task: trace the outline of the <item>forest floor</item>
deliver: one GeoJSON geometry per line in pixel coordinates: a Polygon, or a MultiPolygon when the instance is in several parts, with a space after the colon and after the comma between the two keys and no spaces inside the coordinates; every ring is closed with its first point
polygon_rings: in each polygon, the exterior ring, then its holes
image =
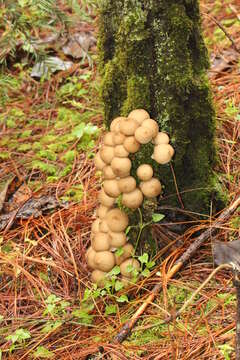
{"type": "MultiPolygon", "coordinates": [[[[70,56],[63,54],[63,46],[57,37],[49,47],[52,55],[73,63],[69,70],[59,71],[39,79],[31,77],[33,61],[29,64],[24,51],[18,49],[15,58],[7,54],[7,66],[0,76],[0,292],[0,359],[91,359],[92,354],[98,354],[97,359],[115,355],[115,359],[234,359],[236,298],[231,273],[225,270],[219,271],[199,293],[194,300],[177,319],[169,323],[164,323],[167,314],[174,314],[203,282],[214,269],[211,246],[214,240],[228,241],[240,238],[240,209],[221,227],[216,235],[208,240],[186,266],[168,283],[141,317],[129,337],[121,344],[112,344],[111,340],[142,303],[155,284],[164,279],[164,270],[160,262],[140,280],[125,290],[116,282],[115,293],[91,287],[85,256],[90,240],[90,229],[97,203],[96,197],[100,186],[100,178],[94,167],[92,158],[98,149],[101,133],[104,129],[102,111],[99,95],[99,80],[96,68],[97,51],[95,42],[96,32],[96,20],[88,6],[82,8],[80,20],[69,28],[69,35],[83,36],[85,51],[73,58],[74,46],[70,49],[70,56]]],[[[217,115],[217,142],[219,154],[219,162],[216,172],[229,205],[239,193],[240,161],[240,53],[235,49],[240,47],[240,6],[238,1],[201,0],[204,34],[211,58],[211,69],[209,73],[217,115]]],[[[168,248],[156,257],[164,259],[167,255],[170,266],[200,231],[210,227],[215,217],[211,215],[205,220],[196,223],[182,235],[183,249],[168,248]]],[[[163,225],[157,225],[166,238],[167,231],[163,225]]],[[[71,13],[68,7],[62,7],[68,17],[71,13]]],[[[40,34],[50,36],[48,32],[40,34]]]]}

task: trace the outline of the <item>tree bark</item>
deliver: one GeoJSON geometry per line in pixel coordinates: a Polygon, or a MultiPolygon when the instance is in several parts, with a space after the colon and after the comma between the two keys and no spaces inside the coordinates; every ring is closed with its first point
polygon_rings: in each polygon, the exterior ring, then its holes
{"type": "Polygon", "coordinates": [[[198,0],[101,0],[100,5],[99,28],[99,67],[102,78],[101,95],[103,100],[106,126],[109,126],[113,118],[121,115],[125,116],[132,110],[136,108],[144,108],[150,113],[151,117],[157,121],[161,130],[168,133],[176,153],[172,165],[159,165],[151,159],[153,148],[152,144],[143,145],[138,153],[134,155],[134,165],[131,175],[135,175],[136,168],[142,163],[150,163],[154,168],[154,176],[158,177],[164,186],[164,197],[160,203],[180,207],[176,189],[176,182],[185,209],[198,212],[209,213],[211,198],[217,206],[220,202],[219,193],[216,189],[216,179],[212,169],[216,163],[216,150],[214,141],[215,129],[215,117],[208,80],[206,74],[209,65],[207,52],[202,35],[198,0]],[[172,169],[176,177],[175,183],[172,169]]]}

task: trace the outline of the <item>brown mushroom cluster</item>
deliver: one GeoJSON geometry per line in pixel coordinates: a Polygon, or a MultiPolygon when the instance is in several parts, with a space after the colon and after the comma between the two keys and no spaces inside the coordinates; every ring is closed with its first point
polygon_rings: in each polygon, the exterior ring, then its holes
{"type": "Polygon", "coordinates": [[[151,166],[147,164],[143,164],[138,167],[136,174],[140,181],[139,188],[137,185],[136,180],[130,173],[132,167],[132,163],[128,156],[138,151],[141,145],[152,141],[154,145],[153,159],[160,164],[165,164],[169,162],[174,154],[174,149],[169,143],[169,138],[167,134],[163,132],[159,132],[159,128],[157,122],[150,118],[149,114],[143,109],[137,109],[130,112],[129,117],[118,117],[113,120],[110,127],[110,131],[105,134],[103,138],[103,145],[95,157],[95,162],[96,168],[102,172],[103,181],[103,185],[98,197],[100,205],[97,210],[96,214],[97,218],[92,225],[91,238],[91,246],[87,252],[87,262],[89,267],[93,270],[91,280],[101,286],[107,273],[116,265],[120,265],[121,275],[123,282],[127,282],[132,275],[127,271],[129,264],[133,268],[138,270],[141,266],[137,260],[132,258],[134,249],[130,243],[127,243],[127,238],[125,231],[128,225],[128,216],[116,206],[116,199],[122,194],[122,204],[131,209],[136,209],[140,207],[143,201],[144,197],[151,198],[158,196],[161,192],[161,184],[158,179],[153,177],[153,170],[151,166]],[[120,248],[124,249],[122,256],[116,256],[115,251],[120,248]]]}

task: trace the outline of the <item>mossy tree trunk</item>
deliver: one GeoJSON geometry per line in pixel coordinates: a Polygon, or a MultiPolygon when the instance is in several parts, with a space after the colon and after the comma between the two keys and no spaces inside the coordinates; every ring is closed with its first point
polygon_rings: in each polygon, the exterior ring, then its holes
{"type": "MultiPolygon", "coordinates": [[[[209,65],[207,52],[202,36],[199,9],[199,4],[197,0],[102,0],[100,4],[99,31],[99,67],[102,78],[102,97],[104,105],[105,120],[108,127],[112,119],[120,115],[126,115],[135,108],[144,108],[150,113],[151,117],[157,121],[161,130],[167,132],[170,136],[172,144],[176,151],[171,170],[170,164],[160,166],[154,162],[155,173],[164,185],[165,204],[180,207],[172,170],[173,168],[176,177],[176,181],[185,209],[201,213],[208,213],[211,200],[216,195],[215,188],[215,178],[213,170],[216,160],[216,152],[214,140],[215,124],[214,112],[206,72],[209,65]]],[[[141,147],[140,152],[134,157],[135,169],[141,162],[153,164],[151,157],[153,147],[149,144],[141,147]]]]}

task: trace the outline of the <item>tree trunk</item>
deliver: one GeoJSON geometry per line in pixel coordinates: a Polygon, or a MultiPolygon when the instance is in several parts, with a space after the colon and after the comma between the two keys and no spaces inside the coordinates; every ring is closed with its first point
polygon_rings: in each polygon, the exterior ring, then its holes
{"type": "Polygon", "coordinates": [[[108,127],[113,118],[121,115],[125,116],[132,110],[136,108],[144,108],[150,113],[151,117],[157,121],[161,130],[167,132],[170,136],[175,153],[172,165],[159,165],[150,158],[154,147],[150,144],[143,145],[138,153],[134,155],[133,176],[140,163],[150,163],[154,168],[154,173],[164,185],[163,198],[159,203],[180,208],[179,198],[176,189],[176,183],[185,209],[201,213],[209,213],[211,198],[217,203],[216,179],[213,172],[213,167],[216,162],[216,152],[214,140],[215,126],[215,116],[206,71],[209,65],[207,51],[202,38],[198,0],[102,0],[100,4],[99,31],[99,67],[102,78],[101,93],[104,105],[105,121],[108,127]],[[174,181],[173,171],[177,181],[174,181]]]}

